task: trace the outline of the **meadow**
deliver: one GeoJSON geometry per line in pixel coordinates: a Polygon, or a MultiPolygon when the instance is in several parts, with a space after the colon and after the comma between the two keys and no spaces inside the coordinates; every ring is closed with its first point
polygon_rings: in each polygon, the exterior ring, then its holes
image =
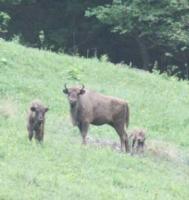
{"type": "MultiPolygon", "coordinates": [[[[115,65],[109,62],[103,57],[99,59],[95,58],[89,59],[77,56],[71,56],[61,53],[57,54],[49,51],[27,48],[13,42],[6,42],[0,39],[0,200],[8,200],[75,199],[108,200],[112,199],[153,200],[188,200],[189,194],[189,116],[189,84],[185,81],[179,81],[174,77],[168,77],[157,72],[153,74],[131,68],[126,65],[119,64],[115,65]],[[151,145],[152,150],[145,152],[144,157],[132,156],[114,151],[110,147],[98,148],[92,145],[81,146],[81,138],[78,129],[72,126],[69,114],[69,106],[66,98],[62,91],[65,82],[69,86],[83,84],[87,87],[107,95],[116,96],[127,100],[130,107],[130,121],[129,130],[139,126],[147,130],[147,144],[151,145]],[[46,118],[44,145],[39,145],[35,141],[29,142],[27,137],[26,122],[27,110],[31,101],[36,98],[42,100],[49,108],[46,118]],[[165,155],[161,152],[165,150],[165,155]]],[[[101,140],[109,140],[119,142],[119,138],[113,129],[107,126],[96,127],[90,126],[89,136],[101,140]]]]}

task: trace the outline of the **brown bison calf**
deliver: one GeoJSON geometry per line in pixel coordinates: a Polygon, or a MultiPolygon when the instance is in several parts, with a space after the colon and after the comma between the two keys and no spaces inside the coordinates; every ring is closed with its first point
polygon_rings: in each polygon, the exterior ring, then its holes
{"type": "Polygon", "coordinates": [[[34,135],[35,135],[35,139],[39,141],[39,142],[43,141],[44,133],[45,115],[45,114],[48,110],[48,108],[44,106],[40,100],[33,100],[31,104],[28,113],[27,126],[28,132],[28,136],[30,141],[32,140],[33,136],[34,135]]]}
{"type": "Polygon", "coordinates": [[[142,153],[144,152],[145,138],[145,131],[142,129],[135,129],[130,133],[129,138],[131,141],[131,154],[133,155],[135,153],[142,153]]]}
{"type": "Polygon", "coordinates": [[[85,89],[83,85],[83,87],[75,87],[67,88],[65,84],[63,91],[67,96],[70,106],[70,111],[72,119],[74,125],[78,126],[82,136],[83,144],[86,144],[86,138],[88,131],[90,123],[91,124],[99,126],[100,125],[107,124],[111,126],[115,129],[118,134],[120,138],[121,146],[122,151],[129,151],[128,140],[127,134],[124,127],[127,127],[129,122],[129,110],[128,103],[124,100],[109,96],[104,95],[88,89],[85,89]]]}

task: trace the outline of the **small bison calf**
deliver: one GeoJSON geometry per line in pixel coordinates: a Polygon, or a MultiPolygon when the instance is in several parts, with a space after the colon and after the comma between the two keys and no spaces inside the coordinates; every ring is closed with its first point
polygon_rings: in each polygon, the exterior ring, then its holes
{"type": "Polygon", "coordinates": [[[142,129],[135,129],[130,133],[129,138],[131,141],[131,155],[133,155],[135,153],[142,153],[144,152],[145,138],[145,131],[142,129]]]}
{"type": "Polygon", "coordinates": [[[33,100],[30,106],[28,113],[27,125],[28,133],[29,140],[31,141],[33,137],[33,134],[35,134],[35,139],[39,141],[39,142],[43,141],[44,133],[45,115],[45,114],[48,110],[48,108],[44,106],[40,100],[33,100]]]}

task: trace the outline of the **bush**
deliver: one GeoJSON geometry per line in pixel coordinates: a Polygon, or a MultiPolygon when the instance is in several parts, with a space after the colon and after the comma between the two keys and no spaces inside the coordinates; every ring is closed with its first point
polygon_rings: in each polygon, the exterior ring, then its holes
{"type": "Polygon", "coordinates": [[[0,33],[3,32],[7,32],[7,30],[8,24],[10,20],[10,16],[6,13],[1,11],[0,14],[0,33]]]}

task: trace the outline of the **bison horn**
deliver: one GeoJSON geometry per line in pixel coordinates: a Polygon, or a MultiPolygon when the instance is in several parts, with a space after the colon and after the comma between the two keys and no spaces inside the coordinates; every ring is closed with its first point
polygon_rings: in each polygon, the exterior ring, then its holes
{"type": "Polygon", "coordinates": [[[67,86],[66,82],[64,85],[65,89],[68,89],[67,86]]]}
{"type": "Polygon", "coordinates": [[[85,92],[84,88],[86,87],[82,84],[82,89],[81,87],[79,95],[86,93],[85,92]]]}
{"type": "Polygon", "coordinates": [[[81,90],[83,90],[85,87],[83,83],[82,86],[81,90]]]}
{"type": "Polygon", "coordinates": [[[65,89],[63,89],[63,93],[68,94],[68,90],[66,82],[64,85],[65,89]]]}

